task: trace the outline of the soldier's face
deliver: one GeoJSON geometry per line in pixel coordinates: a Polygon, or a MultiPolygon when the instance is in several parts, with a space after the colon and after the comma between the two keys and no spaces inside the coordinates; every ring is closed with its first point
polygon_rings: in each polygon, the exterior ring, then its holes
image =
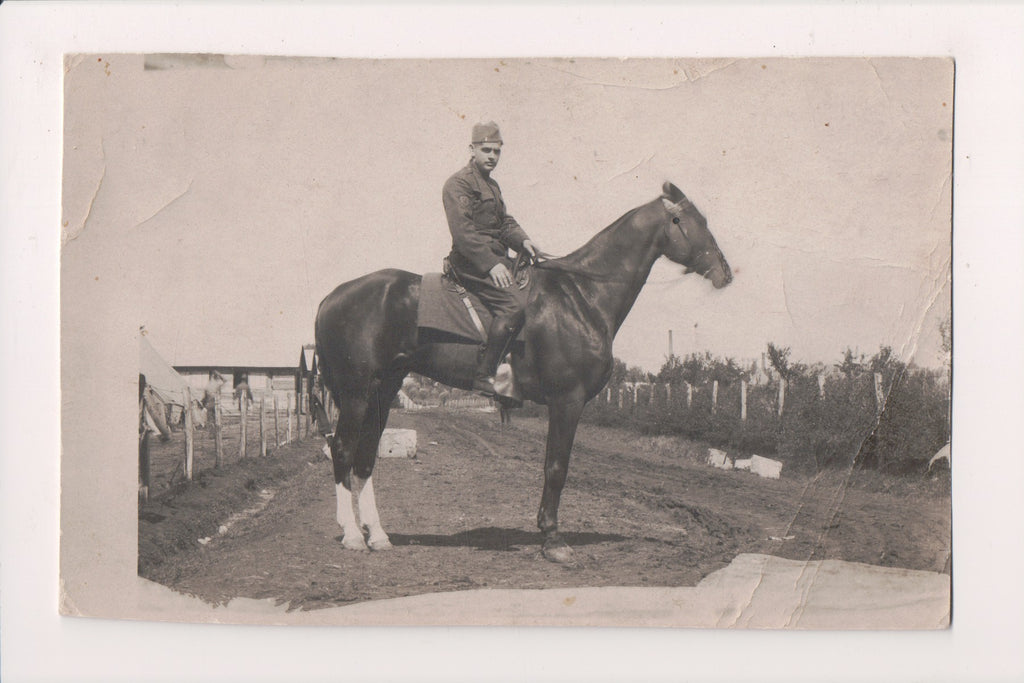
{"type": "Polygon", "coordinates": [[[502,147],[502,143],[475,143],[470,145],[472,159],[477,168],[483,173],[488,174],[496,167],[500,158],[502,147]]]}

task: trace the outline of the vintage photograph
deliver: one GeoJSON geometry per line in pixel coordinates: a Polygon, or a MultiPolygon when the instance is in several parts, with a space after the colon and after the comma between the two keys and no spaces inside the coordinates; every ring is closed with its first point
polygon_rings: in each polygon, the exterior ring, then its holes
{"type": "Polygon", "coordinates": [[[68,615],[250,624],[597,626],[789,629],[945,629],[951,624],[952,510],[951,488],[953,60],[948,58],[356,59],[188,53],[86,53],[64,56],[61,277],[61,612],[68,615]],[[118,493],[102,496],[98,478],[118,493]]]}

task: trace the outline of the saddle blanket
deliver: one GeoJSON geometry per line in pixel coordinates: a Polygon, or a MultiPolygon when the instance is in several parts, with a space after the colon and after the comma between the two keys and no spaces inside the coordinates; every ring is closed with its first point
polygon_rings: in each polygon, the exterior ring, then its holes
{"type": "MultiPolygon", "coordinates": [[[[450,338],[450,343],[482,344],[484,338],[468,310],[463,297],[469,298],[484,330],[489,328],[492,316],[480,300],[469,292],[460,288],[440,273],[427,273],[422,276],[417,318],[417,325],[422,336],[423,332],[439,331],[450,338]]],[[[495,390],[504,402],[513,406],[522,405],[521,394],[513,369],[507,358],[498,367],[495,379],[495,390]]],[[[522,341],[518,338],[512,342],[512,348],[522,349],[522,341]]]]}
{"type": "Polygon", "coordinates": [[[492,316],[483,303],[473,294],[459,287],[440,273],[426,273],[422,277],[418,310],[417,327],[442,331],[465,339],[466,343],[482,343],[484,339],[467,308],[463,297],[468,297],[485,331],[489,329],[492,316]]]}
{"type": "Polygon", "coordinates": [[[470,315],[463,300],[463,296],[469,297],[484,329],[487,330],[492,316],[479,299],[468,292],[460,294],[450,280],[443,278],[441,273],[425,273],[422,278],[419,301],[417,327],[443,331],[464,338],[469,342],[483,343],[484,339],[470,315]]]}

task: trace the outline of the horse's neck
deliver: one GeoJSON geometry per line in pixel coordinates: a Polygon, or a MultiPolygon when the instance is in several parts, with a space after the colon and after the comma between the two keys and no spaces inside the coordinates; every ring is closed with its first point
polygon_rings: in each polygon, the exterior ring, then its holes
{"type": "Polygon", "coordinates": [[[660,255],[655,244],[654,225],[646,226],[640,219],[644,206],[620,219],[602,231],[583,246],[562,259],[566,270],[594,311],[604,319],[611,334],[615,334],[628,314],[645,283],[654,263],[660,255]]]}

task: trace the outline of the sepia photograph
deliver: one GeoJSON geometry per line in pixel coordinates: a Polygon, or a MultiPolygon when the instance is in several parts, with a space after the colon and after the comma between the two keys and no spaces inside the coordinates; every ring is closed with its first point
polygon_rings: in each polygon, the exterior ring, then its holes
{"type": "Polygon", "coordinates": [[[5,2],[0,10],[0,226],[0,358],[7,383],[0,418],[0,675],[6,680],[714,681],[1007,680],[1020,676],[1021,518],[1013,509],[1022,472],[1014,430],[1022,366],[1021,172],[1023,91],[1012,83],[1024,13],[1010,6],[799,5],[726,7],[676,5],[220,4],[5,2]]]}
{"type": "MultiPolygon", "coordinates": [[[[950,610],[951,163],[954,61],[946,58],[360,60],[194,54],[81,54],[66,57],[62,278],[62,384],[70,399],[117,355],[113,381],[138,380],[138,575],[152,593],[187,596],[165,612],[77,598],[78,545],[69,532],[63,552],[64,610],[70,614],[269,623],[544,625],[934,629],[948,626],[950,610]],[[87,343],[93,327],[133,324],[139,368],[111,348],[87,343]]],[[[88,501],[72,485],[97,453],[77,451],[74,402],[64,416],[64,530],[73,532],[88,501]]]]}

